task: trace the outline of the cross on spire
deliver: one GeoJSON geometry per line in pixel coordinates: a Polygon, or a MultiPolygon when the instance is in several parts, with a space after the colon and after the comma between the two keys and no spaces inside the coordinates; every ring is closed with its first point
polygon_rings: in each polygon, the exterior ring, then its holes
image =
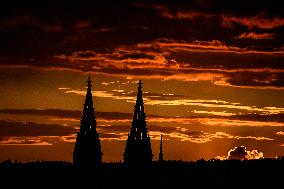
{"type": "Polygon", "coordinates": [[[142,84],[143,84],[141,80],[140,79],[138,83],[137,83],[139,86],[139,88],[142,88],[142,84]]]}

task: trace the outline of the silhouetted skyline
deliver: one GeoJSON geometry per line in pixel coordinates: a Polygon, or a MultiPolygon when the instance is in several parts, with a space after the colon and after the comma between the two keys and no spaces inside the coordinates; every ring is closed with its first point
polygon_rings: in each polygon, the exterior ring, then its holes
{"type": "Polygon", "coordinates": [[[233,1],[211,0],[165,1],[82,1],[74,3],[69,1],[43,1],[7,1],[0,6],[0,162],[8,158],[27,162],[39,160],[72,162],[77,135],[80,131],[82,116],[82,105],[86,101],[86,88],[84,82],[89,75],[93,79],[92,92],[96,116],[96,130],[99,135],[103,162],[123,162],[126,143],[133,119],[133,111],[137,98],[136,86],[139,80],[143,80],[143,99],[149,137],[154,162],[159,159],[161,134],[163,137],[163,159],[168,160],[176,160],[193,161],[201,159],[244,157],[252,158],[284,156],[284,69],[283,65],[284,55],[284,13],[280,1],[244,0],[233,1]]]}

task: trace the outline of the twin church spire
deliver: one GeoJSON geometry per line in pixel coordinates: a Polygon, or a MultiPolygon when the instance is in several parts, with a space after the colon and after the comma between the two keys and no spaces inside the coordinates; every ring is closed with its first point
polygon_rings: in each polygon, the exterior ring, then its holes
{"type": "Polygon", "coordinates": [[[98,166],[101,164],[102,160],[102,155],[101,146],[100,142],[99,135],[96,130],[96,120],[93,102],[92,95],[92,83],[89,76],[87,83],[87,92],[83,110],[83,114],[81,120],[80,130],[77,134],[76,142],[75,144],[73,156],[73,164],[78,167],[90,167],[98,166]]]}
{"type": "Polygon", "coordinates": [[[152,156],[153,158],[150,140],[147,129],[146,116],[145,112],[144,111],[144,104],[142,96],[142,84],[143,84],[140,79],[138,85],[138,90],[136,102],[134,109],[133,119],[132,123],[126,144],[124,155],[124,162],[130,165],[149,165],[152,161],[152,156]]]}
{"type": "MultiPolygon", "coordinates": [[[[102,161],[102,155],[100,139],[96,129],[96,119],[93,101],[92,96],[92,83],[89,76],[87,83],[87,92],[83,110],[83,114],[81,120],[80,130],[77,134],[76,142],[74,147],[73,160],[73,164],[78,167],[86,167],[99,166],[102,161]]],[[[144,104],[142,96],[142,83],[139,79],[137,96],[136,103],[134,107],[134,111],[132,123],[126,144],[124,155],[124,162],[130,166],[135,165],[144,166],[150,165],[153,157],[150,139],[147,129],[146,115],[144,111],[144,104]]],[[[162,148],[161,146],[159,157],[161,159],[162,148]]]]}

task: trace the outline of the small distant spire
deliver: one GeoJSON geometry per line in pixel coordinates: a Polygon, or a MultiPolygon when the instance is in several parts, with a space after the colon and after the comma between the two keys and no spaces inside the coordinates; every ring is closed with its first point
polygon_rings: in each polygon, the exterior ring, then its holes
{"type": "Polygon", "coordinates": [[[87,81],[85,82],[87,82],[87,86],[90,87],[92,82],[90,76],[89,76],[87,81]]]}
{"type": "Polygon", "coordinates": [[[160,162],[163,161],[163,147],[162,144],[163,146],[162,141],[162,136],[161,134],[160,146],[159,159],[160,162]]]}

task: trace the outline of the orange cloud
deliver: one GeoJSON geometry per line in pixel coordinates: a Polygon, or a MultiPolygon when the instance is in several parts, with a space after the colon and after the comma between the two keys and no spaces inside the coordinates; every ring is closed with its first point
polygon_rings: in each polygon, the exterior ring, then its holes
{"type": "MultiPolygon", "coordinates": [[[[225,119],[216,117],[217,118],[202,118],[182,117],[154,117],[150,115],[147,120],[153,124],[158,123],[167,123],[176,124],[176,123],[184,125],[196,124],[200,124],[208,126],[213,126],[226,127],[230,126],[235,127],[241,127],[245,126],[254,127],[263,127],[267,126],[276,127],[284,127],[284,123],[275,122],[271,121],[263,121],[245,120],[241,120],[230,118],[225,119]]],[[[112,123],[128,123],[132,120],[130,119],[104,119],[98,118],[97,120],[99,124],[112,123]]]]}
{"type": "MultiPolygon", "coordinates": [[[[264,114],[268,115],[275,114],[284,113],[284,108],[278,107],[260,107],[244,105],[236,102],[230,102],[218,100],[191,99],[185,96],[176,95],[172,94],[153,94],[146,91],[144,94],[144,100],[145,104],[150,105],[173,106],[180,106],[178,105],[187,106],[193,106],[211,108],[218,108],[235,109],[240,111],[244,111],[253,113],[264,114]]],[[[101,91],[95,90],[97,91],[93,91],[93,95],[97,97],[104,98],[110,98],[118,100],[125,100],[129,102],[135,103],[135,98],[136,93],[133,91],[116,90],[106,91],[101,91]]],[[[73,89],[59,88],[59,90],[63,90],[67,94],[75,94],[85,96],[85,89],[73,89]]],[[[196,114],[197,113],[204,114],[204,113],[223,116],[226,115],[226,116],[233,115],[231,112],[231,114],[222,112],[213,112],[207,111],[209,112],[194,110],[196,114]]]]}
{"type": "Polygon", "coordinates": [[[178,41],[164,38],[160,38],[150,43],[141,43],[137,44],[137,47],[143,49],[151,48],[153,47],[158,48],[164,51],[164,54],[168,54],[170,52],[175,52],[179,50],[182,50],[194,52],[217,52],[215,51],[222,52],[228,52],[226,51],[232,52],[230,51],[239,52],[243,52],[241,51],[245,50],[238,47],[233,46],[229,46],[225,44],[218,40],[205,41],[195,40],[191,42],[187,42],[182,40],[178,41]]]}
{"type": "Polygon", "coordinates": [[[54,56],[55,59],[63,60],[67,60],[71,62],[85,61],[87,63],[95,63],[94,61],[101,61],[96,63],[99,66],[107,66],[110,64],[117,68],[173,68],[177,69],[182,68],[175,60],[168,60],[166,57],[171,53],[179,51],[199,52],[203,53],[210,52],[224,52],[245,53],[270,54],[273,52],[255,51],[241,48],[233,46],[229,46],[225,44],[218,40],[206,41],[200,41],[196,40],[191,42],[179,41],[172,40],[168,39],[159,39],[154,41],[146,43],[139,43],[135,46],[123,46],[116,48],[113,52],[109,53],[97,53],[93,51],[81,51],[75,52],[68,56],[63,54],[54,56]]]}
{"type": "Polygon", "coordinates": [[[267,141],[271,141],[275,139],[273,139],[265,137],[247,136],[237,136],[222,132],[209,133],[202,131],[189,131],[188,129],[184,128],[176,127],[176,130],[171,132],[155,131],[150,131],[150,136],[153,137],[158,140],[160,135],[163,134],[163,136],[171,138],[179,139],[182,141],[187,141],[200,144],[202,143],[206,143],[216,139],[233,139],[238,140],[243,139],[247,139],[267,141]]]}
{"type": "Polygon", "coordinates": [[[234,113],[232,113],[224,111],[212,111],[198,110],[193,110],[193,113],[198,114],[204,114],[211,115],[224,116],[228,116],[237,115],[234,113]]]}
{"type": "MultiPolygon", "coordinates": [[[[188,125],[205,125],[210,127],[213,121],[216,126],[265,126],[282,126],[284,126],[284,124],[279,123],[255,121],[246,121],[215,118],[174,117],[168,117],[149,115],[147,120],[150,124],[149,127],[150,135],[155,140],[159,140],[160,134],[164,134],[167,137],[195,143],[204,143],[212,141],[216,139],[224,139],[241,140],[246,139],[260,141],[272,141],[276,139],[265,136],[254,136],[248,135],[240,136],[218,131],[218,132],[213,133],[201,131],[190,131],[188,125]],[[168,125],[169,122],[171,126],[158,126],[161,125],[168,125]],[[155,123],[165,123],[163,124],[159,124],[155,125],[155,123]],[[181,125],[177,127],[174,125],[181,125]]],[[[55,125],[52,130],[44,128],[43,125],[52,126],[45,123],[39,124],[33,124],[33,127],[28,130],[26,128],[20,129],[22,125],[27,125],[20,122],[10,121],[6,128],[3,121],[0,134],[1,137],[0,144],[7,145],[52,145],[63,142],[73,143],[75,140],[77,132],[79,128],[68,125],[65,126],[59,125],[55,125]]],[[[129,129],[129,124],[131,121],[131,114],[127,113],[103,112],[98,112],[97,117],[98,115],[97,121],[98,125],[97,127],[101,140],[126,140],[129,129]]],[[[63,111],[55,110],[12,110],[4,111],[1,112],[20,113],[22,114],[27,113],[37,115],[41,118],[42,122],[49,121],[49,117],[44,117],[45,113],[52,117],[58,114],[56,121],[57,124],[62,120],[65,121],[70,119],[70,116],[75,116],[74,118],[80,117],[77,111],[61,110],[63,111]],[[67,117],[62,117],[63,114],[67,117]]],[[[79,118],[77,121],[77,125],[79,125],[79,118]]],[[[21,120],[26,117],[21,116],[21,120]]]]}
{"type": "Polygon", "coordinates": [[[210,18],[214,17],[213,15],[205,13],[197,12],[193,11],[189,11],[179,10],[174,17],[176,17],[176,18],[181,20],[184,19],[189,20],[193,20],[199,18],[210,18]]]}
{"type": "Polygon", "coordinates": [[[47,146],[52,145],[52,143],[45,141],[42,140],[42,137],[8,137],[5,139],[3,139],[0,141],[0,145],[23,145],[40,146],[47,146]]]}
{"type": "Polygon", "coordinates": [[[283,127],[284,125],[284,123],[275,122],[263,121],[259,121],[241,120],[230,119],[216,118],[196,118],[196,121],[200,123],[205,125],[220,126],[242,126],[259,127],[267,126],[278,127],[283,127]]]}
{"type": "MultiPolygon", "coordinates": [[[[149,127],[149,134],[152,140],[160,140],[160,135],[162,134],[164,135],[166,140],[170,139],[170,138],[174,139],[178,139],[182,141],[187,141],[195,143],[204,143],[212,141],[216,139],[229,139],[238,140],[247,139],[261,141],[273,141],[274,139],[266,137],[258,136],[242,136],[232,135],[227,133],[221,132],[209,133],[202,131],[192,131],[186,128],[182,127],[168,127],[156,126],[153,126],[149,127]]],[[[114,140],[122,140],[127,138],[128,131],[129,127],[126,125],[121,126],[117,126],[113,125],[115,126],[101,126],[98,128],[100,133],[101,133],[102,138],[114,140]],[[113,135],[117,135],[114,137],[109,137],[110,134],[113,135]],[[104,137],[104,135],[108,136],[108,137],[104,137]]]]}
{"type": "Polygon", "coordinates": [[[284,136],[284,132],[283,131],[279,131],[275,133],[277,134],[275,135],[279,135],[284,136]]]}
{"type": "Polygon", "coordinates": [[[268,18],[263,14],[259,14],[259,15],[248,17],[237,17],[233,16],[225,15],[222,16],[222,22],[223,26],[228,27],[232,27],[234,23],[246,26],[250,29],[255,28],[266,29],[270,29],[277,28],[283,26],[284,26],[284,18],[278,17],[268,18]]]}
{"type": "Polygon", "coordinates": [[[219,40],[213,40],[205,41],[195,40],[191,42],[187,42],[182,40],[177,41],[171,39],[161,38],[154,41],[147,43],[141,43],[137,44],[137,47],[145,50],[150,49],[160,49],[163,53],[165,56],[171,53],[172,52],[181,52],[185,51],[199,53],[206,53],[210,52],[221,53],[227,53],[248,54],[256,54],[273,55],[277,54],[278,55],[284,55],[284,51],[280,49],[276,49],[275,51],[264,51],[251,49],[247,48],[243,48],[235,46],[229,45],[219,40]]]}
{"type": "MultiPolygon", "coordinates": [[[[284,82],[281,78],[283,78],[284,68],[281,63],[284,59],[284,53],[283,49],[274,49],[266,51],[239,47],[227,44],[218,40],[204,41],[195,40],[190,42],[161,38],[156,40],[147,42],[139,43],[135,45],[119,46],[110,51],[102,52],[98,52],[90,50],[82,51],[77,51],[70,54],[64,54],[54,55],[49,61],[41,64],[37,62],[28,61],[29,67],[34,69],[38,67],[45,70],[69,70],[87,73],[92,73],[101,74],[114,77],[121,77],[130,79],[134,79],[144,77],[148,79],[195,81],[206,81],[216,85],[231,87],[238,87],[264,89],[283,90],[284,82]]],[[[22,68],[19,64],[13,68],[22,68]]],[[[8,68],[12,65],[4,65],[8,68]]]]}
{"type": "Polygon", "coordinates": [[[266,39],[272,39],[274,38],[274,34],[268,33],[256,33],[252,32],[248,33],[245,32],[243,33],[236,38],[243,39],[253,39],[257,40],[266,39]]]}

